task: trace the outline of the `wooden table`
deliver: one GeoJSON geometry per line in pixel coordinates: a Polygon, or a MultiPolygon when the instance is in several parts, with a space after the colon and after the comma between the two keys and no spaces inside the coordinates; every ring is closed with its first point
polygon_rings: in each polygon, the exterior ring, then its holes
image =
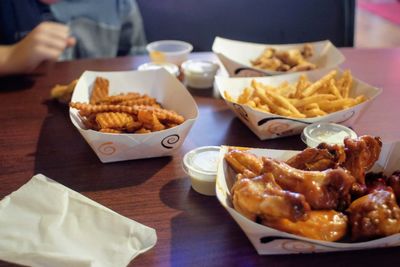
{"type": "MultiPolygon", "coordinates": [[[[57,83],[64,84],[76,78],[85,70],[130,70],[147,61],[148,57],[128,57],[113,59],[85,60],[48,64],[40,67],[34,75],[0,79],[0,199],[22,186],[35,174],[42,173],[125,216],[156,229],[159,240],[154,248],[136,258],[129,266],[267,266],[322,266],[396,265],[400,264],[400,248],[389,248],[364,251],[303,255],[259,256],[245,235],[215,198],[201,195],[191,189],[189,179],[181,167],[183,154],[196,147],[210,145],[234,145],[256,147],[288,149],[300,149],[305,148],[298,136],[266,141],[261,141],[243,124],[234,116],[221,99],[213,98],[213,91],[191,90],[199,107],[200,115],[182,147],[171,157],[130,161],[105,164],[101,163],[70,121],[67,107],[49,100],[50,89],[57,83]]],[[[384,88],[383,93],[353,127],[360,134],[382,135],[384,141],[400,139],[400,75],[400,48],[390,49],[341,49],[347,59],[342,67],[351,69],[353,75],[369,83],[384,88]]],[[[213,53],[197,53],[191,57],[214,59],[213,53]]],[[[0,261],[0,267],[15,265],[0,261]]]]}

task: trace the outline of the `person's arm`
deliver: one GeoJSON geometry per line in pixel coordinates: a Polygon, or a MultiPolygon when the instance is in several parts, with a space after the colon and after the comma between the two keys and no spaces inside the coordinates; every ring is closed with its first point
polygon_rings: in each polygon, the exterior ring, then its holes
{"type": "Polygon", "coordinates": [[[37,67],[41,62],[49,60],[51,61],[57,60],[66,47],[73,46],[75,43],[75,39],[69,36],[69,28],[62,24],[51,22],[44,22],[39,25],[23,39],[19,42],[13,45],[5,46],[0,46],[0,76],[13,74],[28,73],[37,67]]]}

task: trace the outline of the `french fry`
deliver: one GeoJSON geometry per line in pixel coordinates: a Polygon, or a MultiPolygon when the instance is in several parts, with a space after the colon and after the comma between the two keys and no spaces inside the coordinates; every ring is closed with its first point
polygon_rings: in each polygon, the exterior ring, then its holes
{"type": "Polygon", "coordinates": [[[294,96],[296,98],[300,98],[302,95],[303,90],[307,87],[309,83],[308,79],[306,75],[301,75],[296,85],[296,90],[294,96]]]}
{"type": "MultiPolygon", "coordinates": [[[[268,85],[258,82],[254,78],[251,82],[250,87],[246,87],[237,99],[237,103],[247,105],[257,110],[264,112],[271,113],[283,116],[297,118],[303,118],[323,116],[336,111],[349,108],[368,100],[364,95],[360,95],[354,98],[349,97],[353,79],[349,71],[345,71],[341,77],[337,78],[337,71],[333,70],[315,82],[311,83],[305,75],[301,75],[296,84],[291,84],[284,82],[277,86],[268,85]]],[[[225,90],[224,94],[226,99],[232,102],[236,102],[225,90]]]]}
{"type": "Polygon", "coordinates": [[[336,99],[336,96],[335,96],[331,94],[317,94],[312,96],[311,96],[301,99],[290,99],[290,100],[295,107],[298,108],[313,103],[319,103],[322,101],[327,101],[336,99]]]}
{"type": "Polygon", "coordinates": [[[302,117],[303,113],[302,115],[297,108],[292,104],[291,104],[289,100],[288,100],[284,97],[276,93],[272,92],[266,92],[267,96],[268,95],[281,105],[284,108],[288,109],[291,113],[296,114],[296,117],[302,117]]]}
{"type": "Polygon", "coordinates": [[[311,96],[312,95],[326,83],[331,79],[335,77],[337,73],[337,71],[335,70],[333,70],[319,80],[314,83],[305,89],[302,94],[303,97],[311,96]]]}
{"type": "Polygon", "coordinates": [[[332,94],[333,93],[338,99],[342,99],[343,98],[335,84],[335,80],[333,79],[331,79],[329,83],[329,88],[332,94]]]}
{"type": "Polygon", "coordinates": [[[349,71],[345,71],[343,75],[346,77],[345,83],[343,85],[343,94],[344,98],[348,98],[349,97],[349,93],[350,89],[352,86],[352,77],[349,71]]]}
{"type": "Polygon", "coordinates": [[[252,96],[254,92],[254,88],[252,87],[246,87],[242,94],[239,97],[237,101],[240,104],[244,104],[249,101],[252,96]]]}
{"type": "Polygon", "coordinates": [[[304,114],[308,117],[314,117],[323,116],[327,114],[326,112],[318,108],[313,108],[315,109],[309,109],[304,111],[304,114]]]}

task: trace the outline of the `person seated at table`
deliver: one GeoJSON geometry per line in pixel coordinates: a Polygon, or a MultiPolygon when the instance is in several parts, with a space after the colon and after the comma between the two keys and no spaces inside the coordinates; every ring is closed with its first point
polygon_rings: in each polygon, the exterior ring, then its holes
{"type": "Polygon", "coordinates": [[[22,1],[0,0],[0,75],[28,73],[37,67],[43,61],[67,60],[81,58],[112,57],[144,53],[146,42],[142,20],[135,0],[26,0],[22,1]]]}

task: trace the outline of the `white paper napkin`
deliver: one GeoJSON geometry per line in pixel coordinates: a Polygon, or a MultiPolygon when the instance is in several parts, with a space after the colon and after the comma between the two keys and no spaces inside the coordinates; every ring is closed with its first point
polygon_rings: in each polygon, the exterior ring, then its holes
{"type": "Polygon", "coordinates": [[[11,262],[36,267],[114,267],[127,266],[134,257],[150,249],[155,245],[157,238],[155,230],[122,216],[111,210],[64,186],[42,175],[38,174],[19,189],[0,201],[0,259],[11,262]]]}

